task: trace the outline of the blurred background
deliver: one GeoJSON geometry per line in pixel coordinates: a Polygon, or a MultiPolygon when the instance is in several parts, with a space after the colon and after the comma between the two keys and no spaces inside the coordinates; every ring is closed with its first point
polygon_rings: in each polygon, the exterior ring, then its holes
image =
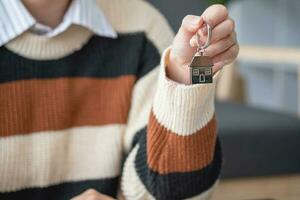
{"type": "Polygon", "coordinates": [[[215,3],[222,3],[228,7],[230,15],[236,22],[236,30],[241,49],[237,61],[231,65],[224,68],[222,77],[218,84],[216,112],[219,124],[219,133],[223,147],[224,165],[220,185],[212,200],[252,200],[257,199],[300,200],[300,57],[300,0],[294,0],[180,0],[148,0],[167,17],[173,29],[177,31],[184,16],[188,14],[200,15],[208,5],[215,3]]]}

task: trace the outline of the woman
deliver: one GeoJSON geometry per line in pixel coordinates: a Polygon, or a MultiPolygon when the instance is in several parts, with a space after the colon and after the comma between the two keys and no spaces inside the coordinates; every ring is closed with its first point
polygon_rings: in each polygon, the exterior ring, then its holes
{"type": "Polygon", "coordinates": [[[216,133],[216,123],[214,115],[214,97],[215,85],[219,75],[218,71],[237,57],[238,49],[233,21],[228,16],[226,8],[220,5],[211,6],[200,16],[189,15],[184,18],[181,26],[175,37],[163,16],[147,2],[140,0],[72,0],[2,0],[0,4],[0,18],[1,22],[0,41],[0,199],[68,199],[72,198],[77,200],[122,198],[138,200],[157,199],[208,199],[218,179],[221,163],[221,155],[216,133]],[[212,43],[204,52],[213,59],[214,80],[212,84],[190,85],[189,70],[188,66],[196,52],[196,31],[201,35],[201,43],[206,42],[207,32],[203,23],[208,23],[212,28],[212,43]]]}

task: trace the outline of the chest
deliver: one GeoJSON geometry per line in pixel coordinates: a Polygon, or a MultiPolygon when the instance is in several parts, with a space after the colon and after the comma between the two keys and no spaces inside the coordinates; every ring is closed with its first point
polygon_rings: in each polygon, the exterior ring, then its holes
{"type": "Polygon", "coordinates": [[[128,46],[132,43],[128,37],[124,38],[120,37],[119,41],[98,38],[94,38],[79,51],[60,59],[52,60],[35,60],[27,59],[5,49],[1,48],[0,68],[0,135],[5,136],[20,134],[25,134],[38,131],[57,130],[81,126],[119,124],[125,124],[127,120],[131,99],[132,92],[139,68],[139,58],[140,46],[128,46]],[[131,47],[131,51],[127,54],[125,48],[131,47]]]}

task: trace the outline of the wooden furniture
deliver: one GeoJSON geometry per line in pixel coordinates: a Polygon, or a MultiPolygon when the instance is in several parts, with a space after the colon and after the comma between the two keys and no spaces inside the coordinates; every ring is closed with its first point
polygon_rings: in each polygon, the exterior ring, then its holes
{"type": "Polygon", "coordinates": [[[295,175],[293,176],[282,176],[268,177],[264,177],[245,179],[237,179],[221,181],[214,194],[212,200],[272,200],[300,200],[300,175],[295,175]]]}

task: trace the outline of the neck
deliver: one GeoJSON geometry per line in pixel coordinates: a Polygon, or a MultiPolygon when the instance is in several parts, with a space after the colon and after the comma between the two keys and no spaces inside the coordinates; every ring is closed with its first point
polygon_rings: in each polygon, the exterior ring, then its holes
{"type": "Polygon", "coordinates": [[[41,24],[46,25],[52,28],[55,28],[63,19],[63,17],[71,1],[72,0],[22,0],[22,1],[24,5],[34,18],[41,24]]]}

